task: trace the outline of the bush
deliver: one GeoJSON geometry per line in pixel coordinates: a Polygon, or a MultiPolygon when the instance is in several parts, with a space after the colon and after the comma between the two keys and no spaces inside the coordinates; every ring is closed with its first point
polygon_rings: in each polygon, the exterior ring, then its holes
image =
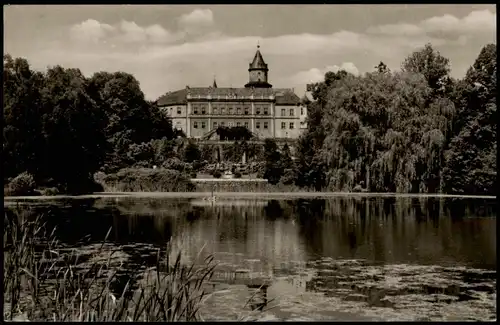
{"type": "Polygon", "coordinates": [[[173,170],[182,171],[185,169],[185,165],[180,159],[176,158],[169,158],[163,163],[161,167],[167,169],[173,170]]]}
{"type": "Polygon", "coordinates": [[[197,160],[200,160],[201,156],[201,152],[198,146],[195,142],[189,142],[186,147],[184,151],[184,160],[188,162],[193,162],[197,160]]]}
{"type": "Polygon", "coordinates": [[[104,179],[103,184],[105,191],[132,192],[187,192],[195,190],[195,186],[186,175],[176,170],[160,168],[154,169],[137,169],[125,168],[114,174],[107,175],[104,179]]]}
{"type": "Polygon", "coordinates": [[[289,185],[294,184],[297,177],[295,170],[291,169],[285,169],[280,181],[285,185],[289,185]]]}
{"type": "Polygon", "coordinates": [[[35,192],[36,184],[34,179],[32,175],[26,172],[23,172],[17,176],[10,182],[5,190],[5,196],[20,196],[33,195],[35,192]]]}
{"type": "Polygon", "coordinates": [[[197,177],[197,173],[195,172],[191,172],[190,175],[191,178],[196,178],[197,177]]]}
{"type": "Polygon", "coordinates": [[[203,165],[202,162],[198,161],[194,161],[192,164],[192,166],[193,170],[198,171],[201,169],[202,169],[203,165]]]}
{"type": "Polygon", "coordinates": [[[241,178],[242,176],[241,172],[239,171],[235,171],[234,174],[234,178],[241,178]]]}
{"type": "Polygon", "coordinates": [[[59,194],[60,193],[58,189],[55,187],[48,187],[50,188],[45,188],[40,191],[41,195],[46,196],[54,196],[59,194]]]}
{"type": "Polygon", "coordinates": [[[222,175],[220,171],[219,170],[215,170],[213,173],[213,177],[216,178],[220,178],[222,175]]]}

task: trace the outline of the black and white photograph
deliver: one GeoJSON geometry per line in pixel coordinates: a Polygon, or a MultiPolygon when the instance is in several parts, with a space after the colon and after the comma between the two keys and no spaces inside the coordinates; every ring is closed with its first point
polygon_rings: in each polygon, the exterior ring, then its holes
{"type": "Polygon", "coordinates": [[[197,4],[71,5],[21,4],[3,5],[3,141],[1,157],[3,176],[3,321],[68,322],[353,321],[357,322],[390,321],[496,321],[497,133],[496,80],[497,76],[496,9],[495,4],[355,4],[207,5],[197,4]]]}

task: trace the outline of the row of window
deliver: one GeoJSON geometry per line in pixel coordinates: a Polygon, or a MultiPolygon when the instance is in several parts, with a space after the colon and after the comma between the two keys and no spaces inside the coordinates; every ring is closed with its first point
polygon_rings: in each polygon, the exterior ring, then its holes
{"type": "MultiPolygon", "coordinates": [[[[220,122],[220,124],[216,123],[218,122],[213,122],[213,129],[215,129],[219,126],[223,127],[225,126],[225,122],[220,122]]],[[[206,128],[206,124],[205,122],[201,122],[201,128],[204,129],[206,128]]],[[[195,121],[193,124],[193,126],[194,128],[198,128],[199,124],[195,121]]],[[[249,127],[249,123],[248,122],[244,122],[243,126],[247,128],[249,127]]],[[[232,122],[228,122],[228,126],[230,127],[234,126],[234,123],[232,122]]],[[[242,122],[236,122],[236,126],[238,127],[242,126],[241,123],[242,122]]],[[[267,125],[267,122],[264,123],[267,125]]]]}
{"type": "MultiPolygon", "coordinates": [[[[213,128],[215,129],[219,126],[224,127],[226,123],[222,122],[221,121],[219,125],[217,122],[213,122],[213,128]]],[[[228,122],[228,126],[231,127],[233,127],[235,125],[234,122],[228,122]]],[[[246,128],[250,127],[248,122],[244,122],[243,125],[246,128]]],[[[236,126],[239,127],[243,126],[242,125],[241,122],[236,122],[236,126]]]]}
{"type": "MultiPolygon", "coordinates": [[[[235,111],[231,106],[228,110],[228,115],[234,115],[236,111],[237,116],[242,114],[242,109],[237,107],[235,111]]],[[[197,115],[197,114],[201,113],[202,115],[206,115],[206,108],[202,107],[200,110],[194,106],[193,110],[193,114],[197,115]]],[[[289,108],[289,116],[295,116],[295,112],[293,108],[289,108]]],[[[220,108],[220,114],[225,115],[227,110],[224,107],[220,108]]],[[[268,107],[262,110],[263,115],[269,115],[268,107]]],[[[256,107],[255,112],[256,116],[261,114],[261,109],[256,107]]],[[[213,107],[213,114],[218,114],[219,110],[217,107],[213,107]]],[[[281,116],[286,116],[286,109],[282,108],[281,111],[281,116]]],[[[249,109],[247,106],[244,110],[244,115],[249,115],[249,109]]],[[[180,106],[177,109],[177,113],[179,116],[182,112],[180,106]]],[[[304,108],[301,107],[301,115],[305,114],[304,113],[304,108]]]]}
{"type": "MultiPolygon", "coordinates": [[[[228,116],[229,115],[235,115],[233,114],[242,115],[243,112],[245,116],[250,114],[250,109],[245,107],[243,111],[240,107],[235,109],[231,107],[226,110],[227,109],[223,107],[221,108],[214,107],[212,110],[212,114],[218,114],[225,115],[227,111],[228,116]]],[[[203,108],[200,110],[196,108],[193,108],[193,114],[195,115],[200,114],[204,115],[206,114],[206,110],[207,109],[203,108]]],[[[263,116],[264,115],[269,115],[269,112],[268,108],[264,108],[262,111],[263,116]]],[[[256,115],[260,115],[261,113],[261,109],[258,108],[257,107],[255,111],[256,115]]],[[[178,110],[178,114],[180,114],[180,110],[178,110]]]]}
{"type": "MultiPolygon", "coordinates": [[[[219,126],[223,127],[225,126],[225,122],[220,122],[220,124],[216,123],[218,122],[213,122],[213,129],[215,129],[219,126]]],[[[199,123],[196,120],[193,125],[194,129],[198,128],[199,123]]],[[[260,130],[261,122],[256,122],[255,127],[260,130]]],[[[268,129],[268,122],[263,122],[263,127],[264,129],[268,129]]],[[[294,129],[294,123],[290,121],[289,125],[289,129],[294,129]]],[[[281,129],[286,129],[286,122],[282,122],[281,125],[281,129]]],[[[204,129],[206,128],[206,124],[205,122],[201,122],[201,128],[204,129]]],[[[249,123],[248,122],[244,122],[243,126],[247,128],[249,127],[249,123]]],[[[228,126],[230,127],[234,126],[234,122],[228,122],[228,126]]],[[[236,122],[236,126],[238,127],[242,126],[241,122],[236,122]]]]}

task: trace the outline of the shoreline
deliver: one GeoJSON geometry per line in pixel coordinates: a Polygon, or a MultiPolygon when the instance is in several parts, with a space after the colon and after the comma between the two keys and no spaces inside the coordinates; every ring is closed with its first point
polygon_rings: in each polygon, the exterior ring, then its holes
{"type": "Polygon", "coordinates": [[[126,197],[131,198],[201,198],[214,195],[220,198],[253,199],[257,198],[264,199],[286,199],[309,198],[325,198],[348,197],[375,197],[416,198],[461,198],[484,199],[496,199],[496,196],[476,195],[428,194],[390,193],[376,193],[362,192],[358,193],[346,192],[97,192],[92,194],[80,195],[65,195],[43,196],[4,196],[4,201],[29,200],[46,200],[69,199],[110,198],[122,198],[126,197]]]}

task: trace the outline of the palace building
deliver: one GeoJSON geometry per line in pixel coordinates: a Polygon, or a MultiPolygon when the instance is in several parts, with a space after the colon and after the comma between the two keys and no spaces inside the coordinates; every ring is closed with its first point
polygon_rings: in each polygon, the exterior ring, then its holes
{"type": "Polygon", "coordinates": [[[258,46],[255,56],[249,67],[249,81],[243,88],[218,88],[215,79],[212,87],[191,87],[167,93],[159,98],[155,103],[172,118],[173,127],[183,131],[188,138],[205,138],[219,127],[247,127],[257,138],[296,139],[306,128],[306,107],[301,105],[300,98],[295,94],[293,89],[281,88],[272,88],[268,81],[268,66],[265,62],[258,46]]]}

